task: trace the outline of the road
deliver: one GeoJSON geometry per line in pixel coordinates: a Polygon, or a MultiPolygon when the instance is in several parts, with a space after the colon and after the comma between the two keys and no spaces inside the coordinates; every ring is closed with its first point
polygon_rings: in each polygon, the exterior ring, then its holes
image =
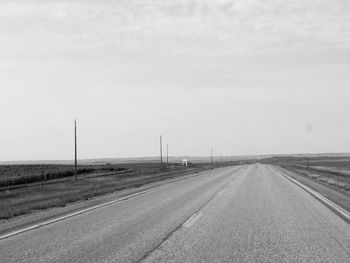
{"type": "Polygon", "coordinates": [[[291,182],[268,166],[262,165],[251,165],[216,169],[199,176],[169,184],[150,192],[58,222],[11,237],[0,241],[0,262],[6,262],[350,262],[350,225],[304,190],[291,182]]]}

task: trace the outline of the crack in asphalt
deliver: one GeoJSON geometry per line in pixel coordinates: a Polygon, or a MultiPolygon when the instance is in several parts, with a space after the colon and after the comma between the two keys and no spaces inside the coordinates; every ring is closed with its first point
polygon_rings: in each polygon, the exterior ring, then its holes
{"type": "MultiPolygon", "coordinates": [[[[143,256],[137,261],[139,263],[144,261],[166,241],[176,232],[183,227],[184,223],[186,223],[193,215],[197,214],[211,202],[214,198],[218,196],[218,194],[231,184],[234,181],[242,175],[240,173],[233,178],[226,184],[220,188],[215,193],[212,197],[211,196],[207,202],[206,202],[201,206],[193,213],[184,220],[173,230],[166,235],[155,247],[150,250],[143,256]]],[[[240,169],[233,172],[237,172],[247,167],[243,167],[240,169]]]]}

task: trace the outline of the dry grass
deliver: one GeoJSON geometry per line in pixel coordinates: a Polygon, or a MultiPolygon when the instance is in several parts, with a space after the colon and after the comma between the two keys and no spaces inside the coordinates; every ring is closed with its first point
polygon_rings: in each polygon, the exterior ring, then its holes
{"type": "Polygon", "coordinates": [[[208,168],[209,167],[185,167],[177,166],[163,167],[153,164],[142,164],[125,165],[127,172],[121,172],[90,173],[89,176],[80,175],[77,181],[72,178],[58,179],[45,182],[18,186],[6,187],[0,187],[0,218],[5,219],[24,214],[30,213],[36,210],[62,206],[75,201],[87,199],[96,196],[132,187],[138,187],[142,185],[164,179],[171,178],[208,168]]]}
{"type": "Polygon", "coordinates": [[[329,167],[313,167],[308,169],[304,167],[300,166],[293,166],[287,165],[286,168],[296,171],[315,180],[317,180],[321,182],[335,187],[345,191],[349,191],[350,193],[350,178],[349,173],[350,171],[339,171],[338,168],[334,167],[333,169],[329,167]]]}
{"type": "Polygon", "coordinates": [[[294,157],[284,157],[280,158],[276,158],[271,162],[273,163],[294,171],[298,172],[303,175],[323,183],[339,189],[346,192],[350,192],[350,161],[349,157],[325,157],[309,158],[309,167],[307,167],[307,163],[306,158],[294,157]]]}
{"type": "MultiPolygon", "coordinates": [[[[60,178],[69,177],[74,175],[74,165],[0,165],[0,186],[6,186],[22,184],[28,184],[28,183],[44,181],[60,178]]],[[[79,165],[77,172],[79,174],[87,174],[95,172],[118,171],[125,170],[125,169],[115,165],[79,165]]]]}

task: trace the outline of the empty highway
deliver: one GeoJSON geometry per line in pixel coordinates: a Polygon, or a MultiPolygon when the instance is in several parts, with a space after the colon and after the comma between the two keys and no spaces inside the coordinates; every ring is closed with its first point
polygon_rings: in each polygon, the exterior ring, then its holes
{"type": "Polygon", "coordinates": [[[30,231],[0,240],[0,262],[192,262],[350,262],[350,225],[307,192],[274,170],[269,165],[256,165],[222,168],[206,172],[201,175],[168,184],[149,192],[30,231]]]}

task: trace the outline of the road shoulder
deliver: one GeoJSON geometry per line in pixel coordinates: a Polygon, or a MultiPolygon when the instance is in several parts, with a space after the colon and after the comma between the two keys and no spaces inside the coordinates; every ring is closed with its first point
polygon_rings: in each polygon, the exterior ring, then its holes
{"type": "Polygon", "coordinates": [[[294,171],[291,171],[287,169],[277,166],[279,167],[275,167],[275,168],[308,187],[320,194],[334,203],[349,212],[350,212],[350,196],[343,192],[343,191],[335,189],[334,188],[307,177],[294,171]]]}
{"type": "Polygon", "coordinates": [[[194,177],[213,172],[215,170],[207,170],[205,171],[199,172],[186,175],[176,178],[167,179],[143,185],[143,186],[131,188],[119,191],[109,194],[97,197],[82,201],[75,202],[67,205],[63,207],[56,207],[49,209],[44,210],[40,210],[34,213],[24,215],[5,220],[0,221],[0,236],[4,235],[7,233],[16,231],[19,229],[24,229],[31,226],[39,224],[43,222],[54,220],[57,218],[64,217],[71,214],[78,213],[83,210],[89,209],[93,207],[102,205],[113,201],[131,196],[164,186],[194,177]]]}

